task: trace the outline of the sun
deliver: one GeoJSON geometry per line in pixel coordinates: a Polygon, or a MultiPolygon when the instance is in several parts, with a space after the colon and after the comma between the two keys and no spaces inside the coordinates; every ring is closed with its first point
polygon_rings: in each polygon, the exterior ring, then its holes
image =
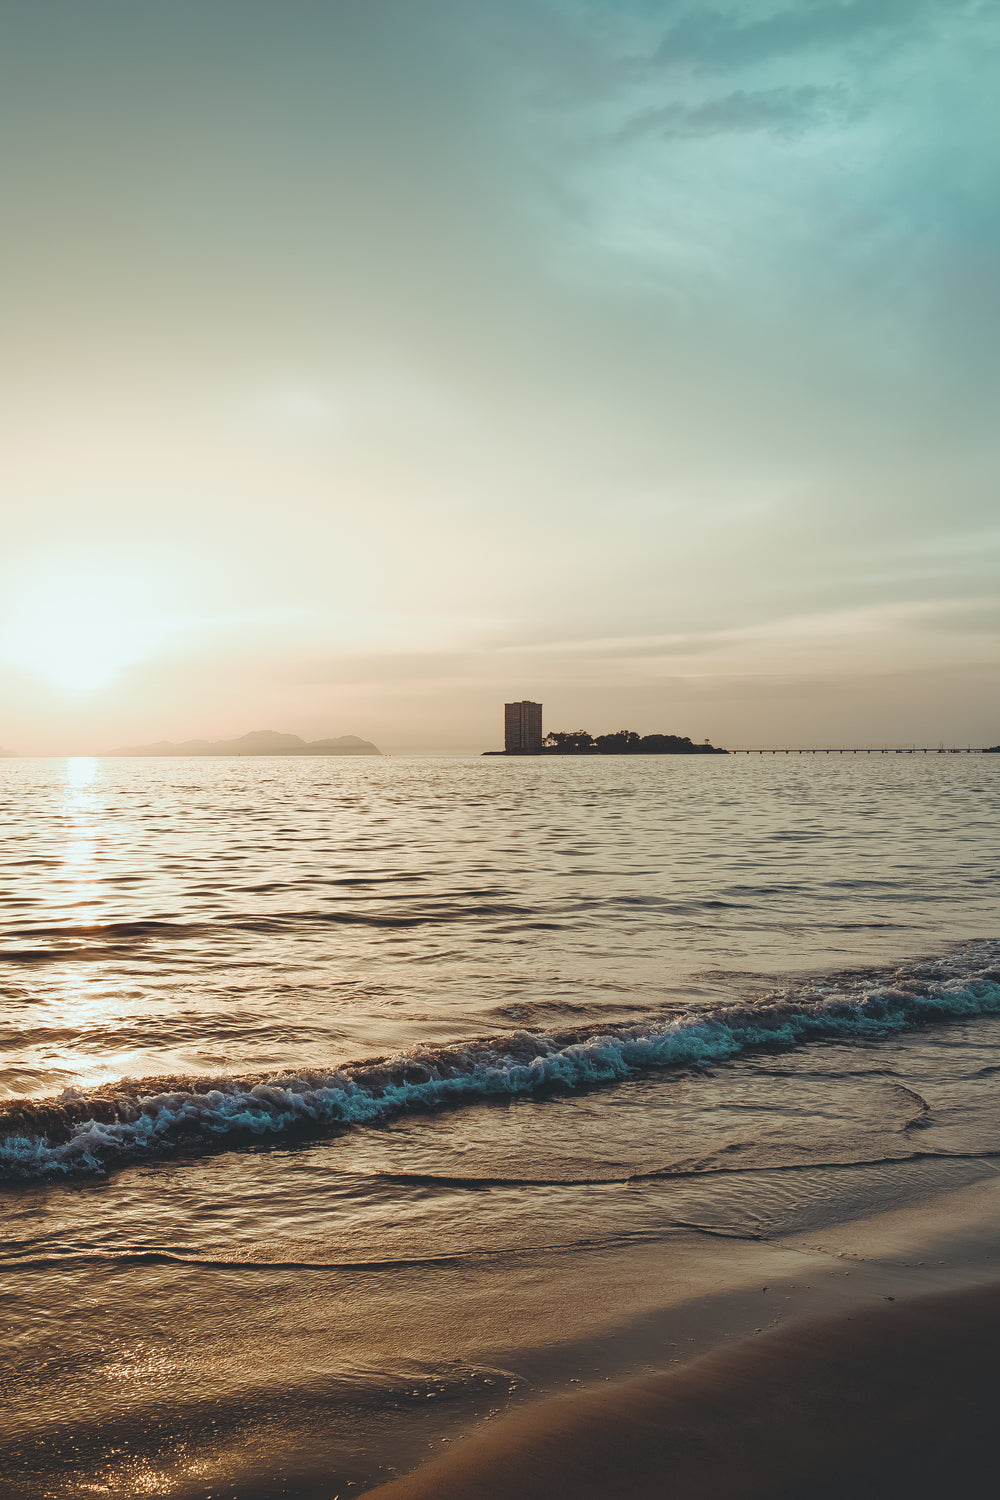
{"type": "Polygon", "coordinates": [[[82,557],[39,563],[21,573],[17,589],[8,600],[5,627],[0,635],[0,648],[7,660],[23,671],[59,689],[76,694],[92,693],[111,684],[124,669],[151,655],[164,633],[163,619],[154,596],[160,592],[148,572],[82,557]]]}

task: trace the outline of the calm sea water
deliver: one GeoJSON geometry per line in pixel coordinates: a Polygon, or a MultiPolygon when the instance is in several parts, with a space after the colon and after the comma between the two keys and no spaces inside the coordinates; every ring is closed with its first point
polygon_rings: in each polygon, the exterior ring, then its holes
{"type": "Polygon", "coordinates": [[[0,762],[0,847],[5,886],[0,933],[0,1179],[6,1359],[5,1494],[338,1495],[358,1492],[425,1450],[431,1410],[493,1410],[532,1381],[539,1350],[568,1339],[567,1296],[646,1246],[660,1275],[679,1234],[768,1236],[912,1199],[986,1172],[1000,1139],[991,1078],[1000,1066],[1000,756],[781,758],[39,760],[0,762]]]}

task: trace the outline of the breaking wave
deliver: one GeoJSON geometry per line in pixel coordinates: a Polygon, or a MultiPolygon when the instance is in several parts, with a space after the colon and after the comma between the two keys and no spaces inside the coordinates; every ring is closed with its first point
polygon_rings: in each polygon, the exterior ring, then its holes
{"type": "Polygon", "coordinates": [[[934,962],[915,963],[876,977],[869,971],[770,994],[751,1002],[676,1015],[649,1016],[624,1025],[530,1032],[522,1030],[350,1062],[330,1071],[213,1077],[128,1079],[88,1091],[68,1090],[55,1100],[10,1100],[0,1107],[0,1174],[10,1179],[105,1172],[110,1165],[178,1149],[225,1149],[242,1140],[299,1132],[326,1132],[490,1097],[538,1094],[548,1090],[574,1090],[613,1082],[643,1069],[712,1065],[757,1049],[784,1049],[823,1039],[878,1038],[921,1025],[1000,1012],[1000,943],[975,943],[934,962]]]}

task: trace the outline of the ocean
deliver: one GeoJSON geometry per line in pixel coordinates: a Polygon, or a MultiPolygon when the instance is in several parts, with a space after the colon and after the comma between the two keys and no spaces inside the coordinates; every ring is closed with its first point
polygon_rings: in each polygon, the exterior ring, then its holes
{"type": "Polygon", "coordinates": [[[0,933],[0,1177],[3,1326],[0,1494],[15,1496],[341,1497],[363,1493],[517,1404],[583,1382],[614,1380],[697,1352],[704,1332],[661,1309],[703,1299],[749,1252],[995,1177],[1000,1159],[1000,755],[97,759],[0,761],[3,899],[0,933]]]}

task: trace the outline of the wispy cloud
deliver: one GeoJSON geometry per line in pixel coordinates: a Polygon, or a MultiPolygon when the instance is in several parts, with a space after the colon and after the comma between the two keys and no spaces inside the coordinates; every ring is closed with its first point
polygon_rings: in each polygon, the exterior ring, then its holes
{"type": "Polygon", "coordinates": [[[844,0],[825,3],[821,0],[804,0],[767,14],[752,15],[753,6],[742,5],[726,10],[705,6],[690,9],[666,29],[656,55],[658,61],[671,64],[684,63],[711,70],[754,64],[773,58],[785,58],[808,51],[882,38],[889,33],[914,32],[933,14],[973,13],[978,9],[959,0],[844,0]]]}
{"type": "Polygon", "coordinates": [[[665,139],[680,139],[762,131],[781,137],[792,137],[812,128],[844,123],[860,114],[860,107],[851,102],[845,89],[835,86],[802,85],[761,90],[739,90],[695,104],[673,103],[644,110],[621,129],[619,139],[628,140],[644,135],[655,135],[665,139]]]}

